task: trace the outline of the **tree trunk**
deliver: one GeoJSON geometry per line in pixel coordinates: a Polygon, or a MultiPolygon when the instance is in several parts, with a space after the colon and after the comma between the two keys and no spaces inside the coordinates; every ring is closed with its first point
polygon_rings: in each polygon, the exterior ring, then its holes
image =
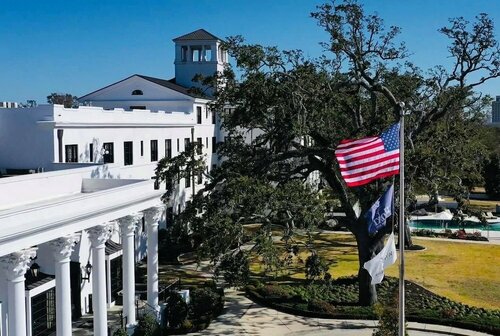
{"type": "Polygon", "coordinates": [[[405,241],[405,247],[412,247],[413,245],[411,234],[411,232],[410,228],[408,224],[408,221],[405,221],[405,226],[404,224],[405,230],[405,237],[404,235],[405,241]]]}
{"type": "Polygon", "coordinates": [[[371,278],[368,272],[363,267],[364,263],[373,258],[383,247],[383,241],[384,233],[377,234],[375,237],[370,237],[366,228],[366,223],[363,221],[357,225],[362,229],[356,230],[355,236],[357,242],[359,261],[358,281],[359,291],[359,304],[363,306],[368,306],[377,302],[377,294],[375,285],[371,285],[371,278]]]}

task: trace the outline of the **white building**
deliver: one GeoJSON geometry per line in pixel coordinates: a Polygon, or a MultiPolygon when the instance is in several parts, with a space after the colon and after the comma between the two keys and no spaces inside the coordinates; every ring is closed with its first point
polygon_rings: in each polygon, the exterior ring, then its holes
{"type": "Polygon", "coordinates": [[[492,117],[491,122],[495,124],[500,124],[500,96],[496,96],[496,100],[492,102],[492,117]]]}
{"type": "Polygon", "coordinates": [[[51,329],[55,319],[57,335],[71,335],[71,318],[94,311],[94,335],[107,335],[106,308],[113,304],[118,291],[123,290],[123,312],[129,326],[135,326],[134,262],[148,255],[147,303],[158,311],[157,240],[158,225],[169,221],[171,215],[181,209],[195,191],[203,185],[204,175],[181,180],[172,203],[166,206],[159,205],[162,192],[153,188],[152,178],[159,159],[176,155],[183,150],[188,142],[202,143],[208,169],[212,168],[218,160],[214,154],[216,143],[222,140],[215,114],[206,107],[211,97],[194,93],[188,88],[199,85],[190,81],[197,73],[208,76],[222,69],[227,59],[226,52],[220,48],[220,40],[203,29],[174,39],[176,45],[175,66],[176,79],[168,80],[139,75],[134,75],[79,98],[83,105],[78,108],[65,108],[59,105],[42,105],[30,108],[0,108],[0,172],[4,178],[0,179],[0,282],[0,294],[2,321],[0,328],[2,335],[36,336],[51,329]],[[123,271],[123,279],[114,276],[116,268],[123,271]],[[84,280],[88,266],[92,265],[91,276],[84,280]]]}

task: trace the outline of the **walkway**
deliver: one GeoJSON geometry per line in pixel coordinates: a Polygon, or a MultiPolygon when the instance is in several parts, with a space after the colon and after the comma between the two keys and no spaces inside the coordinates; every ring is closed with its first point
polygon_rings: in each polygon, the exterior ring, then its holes
{"type": "MultiPolygon", "coordinates": [[[[324,336],[328,335],[343,336],[371,336],[378,321],[362,320],[343,320],[310,318],[286,314],[269,308],[263,307],[253,302],[244,296],[242,292],[231,291],[226,294],[226,312],[220,316],[205,330],[192,335],[235,335],[258,336],[324,336]]],[[[408,326],[409,336],[440,336],[444,335],[465,336],[485,336],[489,334],[456,328],[409,322],[408,326]]]]}

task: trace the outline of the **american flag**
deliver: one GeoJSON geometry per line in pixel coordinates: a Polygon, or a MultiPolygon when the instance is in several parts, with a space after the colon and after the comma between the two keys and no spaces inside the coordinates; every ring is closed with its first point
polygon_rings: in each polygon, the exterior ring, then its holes
{"type": "Polygon", "coordinates": [[[356,140],[342,140],[335,152],[336,157],[340,166],[341,174],[345,181],[348,187],[352,187],[364,185],[374,180],[385,177],[395,175],[399,173],[399,134],[400,124],[398,123],[393,125],[379,136],[373,137],[368,137],[356,140]]]}

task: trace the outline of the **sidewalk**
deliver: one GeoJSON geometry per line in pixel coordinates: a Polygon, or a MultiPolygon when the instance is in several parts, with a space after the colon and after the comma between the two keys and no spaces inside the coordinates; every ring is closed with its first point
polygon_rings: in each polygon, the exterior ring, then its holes
{"type": "MultiPolygon", "coordinates": [[[[286,314],[273,309],[263,307],[246,298],[242,292],[234,291],[228,291],[226,297],[225,312],[215,320],[207,329],[192,335],[233,335],[264,336],[321,336],[325,335],[346,336],[371,336],[378,321],[366,320],[345,320],[310,318],[286,314]]],[[[444,335],[467,336],[484,336],[488,334],[450,327],[409,322],[408,329],[410,336],[440,336],[444,335]]]]}

